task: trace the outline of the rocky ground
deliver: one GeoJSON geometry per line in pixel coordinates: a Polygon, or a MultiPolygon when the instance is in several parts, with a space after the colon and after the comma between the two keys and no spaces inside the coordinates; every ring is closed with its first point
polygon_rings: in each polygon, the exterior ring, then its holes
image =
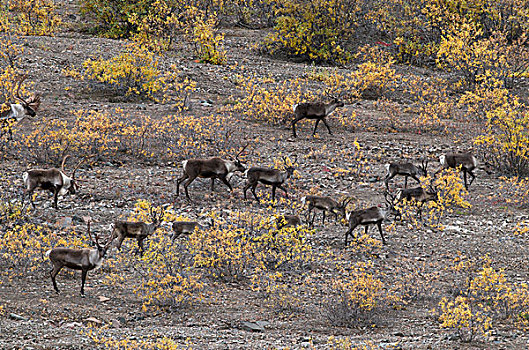
{"type": "MultiPolygon", "coordinates": [[[[105,270],[89,273],[86,299],[78,296],[80,275],[61,272],[58,279],[62,294],[58,295],[54,292],[46,269],[15,279],[2,278],[0,285],[0,304],[5,306],[4,314],[0,315],[0,349],[82,349],[96,347],[87,335],[90,329],[105,327],[110,336],[132,339],[156,339],[165,335],[189,349],[326,348],[328,336],[349,337],[355,345],[371,341],[374,347],[413,349],[502,349],[529,348],[529,337],[525,332],[498,325],[491,335],[468,344],[460,342],[451,330],[441,329],[432,311],[441,293],[449,294],[453,287],[445,269],[458,253],[473,257],[489,254],[497,268],[503,268],[512,282],[529,280],[529,269],[526,263],[528,252],[526,239],[512,235],[514,224],[524,218],[525,212],[510,205],[498,196],[499,178],[478,169],[477,178],[470,191],[471,209],[458,211],[443,218],[444,230],[412,229],[400,222],[387,236],[388,244],[381,248],[375,263],[386,276],[403,267],[409,270],[422,269],[431,281],[416,281],[432,287],[431,298],[426,293],[402,310],[387,310],[377,317],[376,327],[366,326],[351,328],[333,327],[323,316],[316,300],[307,301],[307,307],[296,313],[275,313],[245,284],[211,282],[207,299],[198,305],[175,312],[143,313],[139,299],[126,284],[110,287],[102,283],[105,270]]],[[[351,195],[357,204],[365,207],[382,203],[384,163],[401,159],[414,160],[426,155],[432,159],[431,169],[439,168],[437,158],[442,152],[468,148],[468,135],[462,133],[439,136],[401,132],[386,133],[383,118],[371,101],[361,101],[354,105],[346,105],[339,113],[357,113],[360,126],[352,130],[341,126],[330,117],[333,135],[328,135],[322,126],[317,137],[310,137],[312,123],[300,124],[298,139],[292,140],[288,127],[270,126],[248,120],[238,120],[232,138],[243,144],[248,139],[258,140],[243,160],[249,165],[273,165],[272,158],[278,154],[299,155],[299,176],[288,184],[289,194],[298,199],[313,188],[330,195],[351,195]],[[329,175],[328,168],[337,165],[348,167],[347,160],[340,159],[340,152],[351,148],[356,138],[371,163],[367,175],[360,180],[329,175]]],[[[192,216],[201,211],[224,207],[262,209],[256,202],[242,200],[242,179],[234,179],[235,192],[230,196],[222,185],[218,185],[214,193],[209,194],[209,182],[197,180],[190,188],[195,201],[191,203],[180,197],[175,199],[175,181],[181,171],[177,161],[164,167],[131,160],[120,165],[109,162],[81,169],[78,174],[86,180],[77,196],[61,198],[58,212],[51,208],[47,194],[40,193],[32,221],[66,232],[73,226],[84,232],[81,216],[90,215],[101,233],[117,218],[127,216],[138,197],[160,202],[160,195],[173,202],[179,211],[192,216]]],[[[110,55],[120,48],[120,42],[98,38],[70,30],[53,37],[27,37],[22,67],[44,100],[38,118],[71,118],[71,111],[77,109],[109,110],[119,107],[130,113],[142,113],[156,118],[171,113],[171,106],[144,101],[117,101],[96,86],[64,76],[61,72],[66,67],[79,67],[83,60],[98,55],[110,55]]],[[[212,66],[194,62],[190,52],[173,52],[166,63],[176,63],[198,84],[198,91],[191,97],[192,114],[209,114],[241,93],[231,79],[235,62],[239,72],[261,76],[295,77],[305,73],[307,66],[259,56],[251,47],[266,33],[239,29],[225,29],[228,66],[212,66]]],[[[326,227],[318,226],[314,237],[310,241],[315,250],[343,251],[344,226],[331,221],[326,227]]],[[[0,163],[5,183],[22,186],[21,173],[30,166],[18,158],[7,158],[0,163]]],[[[32,121],[27,119],[22,127],[31,131],[32,121]]],[[[2,191],[20,194],[21,190],[6,189],[2,184],[2,191]]],[[[378,239],[378,233],[372,227],[371,235],[378,239]]]]}

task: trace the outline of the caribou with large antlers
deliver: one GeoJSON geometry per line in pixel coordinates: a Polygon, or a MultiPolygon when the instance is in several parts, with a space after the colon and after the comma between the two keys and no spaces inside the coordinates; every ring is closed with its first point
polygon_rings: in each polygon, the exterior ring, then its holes
{"type": "Polygon", "coordinates": [[[53,266],[52,270],[50,272],[53,285],[56,292],[60,293],[56,283],[56,276],[63,267],[82,271],[82,277],[81,296],[84,296],[84,286],[88,271],[96,269],[100,267],[112,240],[108,240],[106,244],[102,247],[99,243],[99,237],[92,238],[90,231],[90,220],[87,220],[87,232],[89,236],[96,244],[96,248],[90,249],[91,248],[77,249],[59,247],[46,251],[46,256],[48,256],[53,266]]]}
{"type": "Polygon", "coordinates": [[[10,138],[12,138],[12,132],[11,125],[19,122],[26,117],[34,117],[40,105],[40,94],[33,94],[26,100],[20,96],[20,87],[22,83],[27,77],[27,75],[23,75],[16,79],[13,97],[20,102],[8,104],[10,108],[0,113],[0,125],[5,133],[6,128],[10,138]]]}
{"type": "Polygon", "coordinates": [[[64,195],[68,193],[75,194],[78,187],[78,181],[75,177],[75,173],[82,163],[86,161],[86,158],[81,160],[74,169],[71,176],[66,175],[64,168],[65,163],[68,157],[68,155],[63,158],[60,170],[56,168],[44,169],[33,169],[29,170],[23,174],[23,181],[25,187],[22,202],[27,194],[29,200],[35,210],[35,205],[33,201],[33,191],[38,188],[51,191],[54,195],[54,208],[58,209],[57,201],[59,195],[64,195]]]}
{"type": "Polygon", "coordinates": [[[13,119],[17,122],[21,120],[27,116],[34,117],[40,105],[40,94],[33,94],[26,100],[20,96],[20,88],[22,83],[28,76],[24,74],[19,77],[16,81],[13,97],[20,102],[16,104],[10,104],[10,109],[5,111],[0,114],[0,120],[6,121],[12,119],[13,119]]]}

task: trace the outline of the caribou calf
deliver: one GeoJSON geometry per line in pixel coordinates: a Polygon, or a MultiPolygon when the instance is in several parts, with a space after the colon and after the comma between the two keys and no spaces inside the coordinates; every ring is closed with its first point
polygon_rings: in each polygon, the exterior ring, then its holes
{"type": "Polygon", "coordinates": [[[195,221],[177,221],[173,222],[172,226],[173,234],[170,236],[173,241],[181,235],[189,235],[193,233],[197,229],[205,229],[207,226],[212,227],[213,225],[213,220],[211,219],[206,226],[195,221]]]}
{"type": "Polygon", "coordinates": [[[257,167],[253,167],[249,169],[244,173],[247,179],[247,183],[243,189],[244,193],[244,199],[247,199],[247,191],[251,186],[251,191],[256,200],[259,201],[259,199],[256,194],[255,190],[259,182],[263,184],[272,186],[272,200],[275,200],[275,196],[276,188],[280,188],[285,192],[285,196],[288,198],[287,190],[283,186],[284,182],[293,175],[295,168],[291,166],[287,166],[285,170],[281,171],[277,169],[273,169],[257,167]]]}
{"type": "Polygon", "coordinates": [[[459,154],[446,154],[440,156],[440,162],[443,169],[452,168],[456,168],[460,167],[464,174],[464,183],[466,190],[471,185],[475,178],[473,171],[478,165],[476,158],[470,153],[461,153],[459,154]],[[470,183],[467,184],[467,172],[471,177],[470,183]]]}
{"type": "Polygon", "coordinates": [[[344,103],[335,98],[334,100],[327,104],[320,102],[313,102],[303,103],[297,104],[293,106],[294,114],[294,119],[292,123],[292,127],[293,137],[296,138],[297,137],[295,128],[295,124],[299,121],[303,119],[316,119],[315,129],[314,127],[313,135],[315,135],[319,122],[322,121],[327,128],[329,133],[329,134],[333,135],[327,123],[325,118],[331,114],[337,107],[343,107],[344,103]]]}
{"type": "Polygon", "coordinates": [[[162,218],[164,214],[162,210],[159,215],[155,215],[152,209],[150,213],[152,220],[152,224],[147,224],[143,222],[138,222],[116,221],[111,234],[111,239],[116,240],[115,247],[120,250],[123,242],[125,238],[133,238],[137,240],[140,254],[141,257],[145,251],[143,241],[160,227],[162,218]]]}
{"type": "Polygon", "coordinates": [[[284,214],[286,215],[280,215],[276,217],[276,226],[278,230],[279,230],[286,227],[295,227],[299,225],[301,225],[301,221],[298,215],[288,215],[284,214]]]}
{"type": "MultiPolygon", "coordinates": [[[[63,267],[77,270],[81,270],[82,275],[81,296],[84,296],[84,287],[88,271],[96,269],[100,267],[112,240],[109,240],[103,247],[99,243],[98,236],[92,239],[96,243],[96,248],[92,249],[87,248],[81,249],[76,249],[60,247],[54,248],[46,252],[46,256],[48,256],[53,266],[52,270],[50,272],[53,285],[56,292],[60,293],[56,283],[56,276],[63,267]]],[[[90,223],[88,220],[87,225],[88,234],[90,237],[90,223]]]]}

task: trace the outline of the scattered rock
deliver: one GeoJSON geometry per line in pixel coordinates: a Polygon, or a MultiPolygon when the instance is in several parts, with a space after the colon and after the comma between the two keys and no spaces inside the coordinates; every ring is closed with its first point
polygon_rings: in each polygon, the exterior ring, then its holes
{"type": "Polygon", "coordinates": [[[252,332],[264,332],[265,330],[263,326],[256,322],[254,322],[242,321],[240,326],[240,330],[241,329],[252,332]]]}
{"type": "Polygon", "coordinates": [[[26,321],[29,319],[20,315],[18,315],[14,313],[10,313],[9,316],[10,319],[20,321],[26,321]]]}
{"type": "Polygon", "coordinates": [[[84,320],[84,322],[88,324],[92,323],[99,326],[103,324],[103,321],[100,320],[94,317],[90,317],[84,320]]]}
{"type": "Polygon", "coordinates": [[[64,324],[60,326],[62,327],[74,329],[76,329],[82,326],[82,323],[78,322],[69,322],[64,324]]]}

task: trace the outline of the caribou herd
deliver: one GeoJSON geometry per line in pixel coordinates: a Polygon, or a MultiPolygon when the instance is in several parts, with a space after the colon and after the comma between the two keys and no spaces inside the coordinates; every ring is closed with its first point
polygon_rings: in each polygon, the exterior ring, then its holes
{"type": "MultiPolygon", "coordinates": [[[[437,190],[432,186],[422,188],[421,177],[427,177],[428,160],[423,160],[419,166],[408,162],[395,162],[386,165],[387,174],[384,179],[385,188],[384,193],[385,203],[381,205],[348,211],[347,206],[352,198],[346,198],[338,201],[328,196],[307,195],[301,198],[302,203],[307,206],[307,223],[313,228],[317,209],[322,212],[322,225],[325,225],[326,215],[333,215],[337,222],[341,217],[347,221],[348,227],[345,233],[345,243],[347,247],[349,235],[355,240],[354,230],[360,225],[364,226],[366,235],[370,225],[377,225],[383,244],[387,244],[382,229],[382,223],[392,215],[396,218],[402,218],[401,212],[394,207],[400,202],[414,200],[418,206],[418,215],[422,216],[421,209],[425,202],[438,200],[437,190]],[[392,193],[390,189],[390,181],[397,176],[404,176],[404,187],[392,193]],[[407,188],[408,177],[414,179],[420,186],[412,188],[407,188]]],[[[239,158],[247,145],[232,159],[213,158],[203,159],[190,159],[182,161],[182,176],[176,180],[176,197],[182,183],[186,197],[191,202],[188,189],[191,183],[197,178],[211,179],[211,192],[214,188],[214,182],[217,178],[233,192],[230,178],[237,172],[242,173],[247,182],[243,188],[244,199],[247,199],[247,190],[250,189],[255,199],[260,202],[255,189],[259,184],[271,186],[273,201],[277,187],[288,196],[285,184],[294,175],[296,159],[287,166],[287,159],[283,158],[285,165],[284,170],[256,166],[247,169],[239,158]]],[[[140,255],[145,251],[143,241],[162,225],[162,215],[151,212],[151,223],[120,221],[115,221],[109,238],[101,245],[98,237],[92,237],[90,233],[90,219],[86,218],[88,234],[96,245],[93,249],[77,249],[57,247],[46,252],[52,264],[51,276],[54,289],[59,292],[55,278],[59,271],[64,267],[82,271],[81,295],[84,295],[84,288],[87,272],[100,266],[108,250],[112,245],[119,250],[125,238],[137,239],[140,255]]],[[[58,195],[75,194],[80,180],[75,177],[76,172],[86,159],[80,160],[69,176],[64,170],[67,155],[62,161],[61,168],[39,169],[30,169],[23,173],[24,192],[22,202],[27,196],[35,211],[33,193],[36,188],[53,192],[53,208],[58,209],[58,195]]],[[[344,103],[335,99],[329,103],[301,103],[293,106],[294,118],[291,125],[293,137],[297,137],[295,126],[297,122],[303,119],[316,119],[313,135],[320,121],[331,131],[325,119],[329,115],[339,107],[343,107],[344,103]]],[[[467,189],[475,179],[474,171],[477,166],[477,160],[470,152],[441,155],[439,159],[441,167],[438,172],[446,168],[456,168],[463,172],[464,184],[467,189]],[[472,178],[467,183],[467,174],[472,178]]],[[[4,121],[13,119],[15,123],[27,116],[34,117],[41,100],[37,94],[26,101],[19,94],[20,85],[25,76],[17,82],[15,97],[20,103],[11,105],[11,110],[0,117],[4,121]]],[[[194,221],[178,221],[172,223],[172,239],[192,233],[197,229],[205,229],[207,225],[194,221]]],[[[302,221],[299,215],[293,214],[276,216],[277,228],[300,225],[302,221]]]]}

